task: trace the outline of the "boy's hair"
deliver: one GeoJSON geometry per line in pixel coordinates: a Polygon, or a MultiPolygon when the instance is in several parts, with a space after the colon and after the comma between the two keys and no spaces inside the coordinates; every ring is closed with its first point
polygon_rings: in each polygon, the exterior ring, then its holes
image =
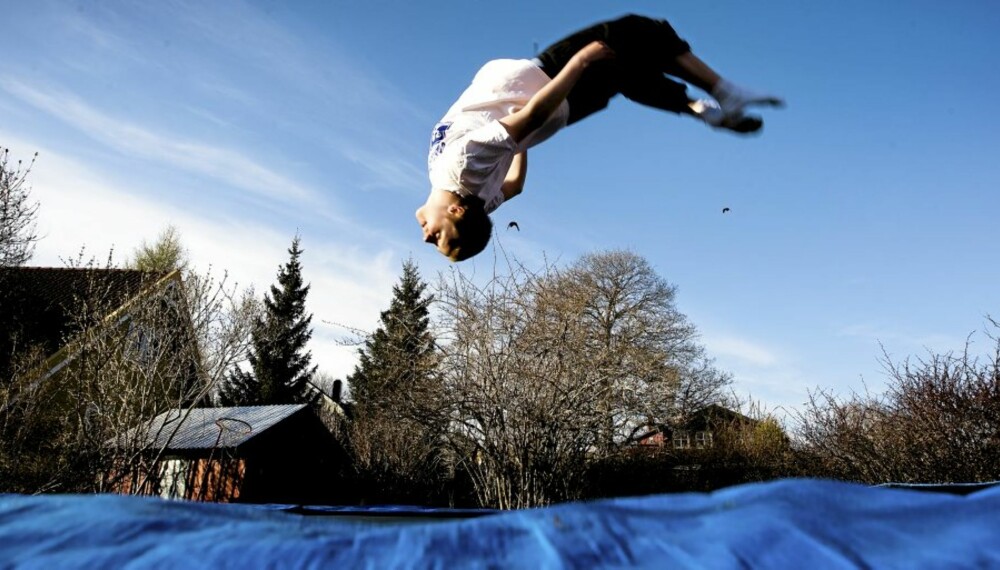
{"type": "Polygon", "coordinates": [[[483,251],[488,243],[492,233],[492,222],[484,209],[485,205],[483,200],[475,196],[465,196],[459,195],[460,204],[465,208],[464,214],[453,223],[458,234],[459,247],[451,259],[455,262],[462,261],[472,257],[483,251]]]}

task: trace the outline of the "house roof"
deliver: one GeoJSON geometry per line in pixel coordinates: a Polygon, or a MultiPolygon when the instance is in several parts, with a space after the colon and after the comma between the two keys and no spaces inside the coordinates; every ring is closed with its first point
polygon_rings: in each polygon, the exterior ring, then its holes
{"type": "Polygon", "coordinates": [[[707,421],[734,421],[753,424],[759,423],[758,421],[739,412],[717,404],[710,404],[695,412],[689,422],[698,423],[703,423],[707,421]]]}
{"type": "Polygon", "coordinates": [[[171,450],[194,449],[233,448],[243,444],[305,408],[306,404],[252,406],[209,408],[195,408],[188,410],[174,409],[159,415],[153,421],[149,429],[150,440],[155,448],[164,447],[171,450]]]}
{"type": "Polygon", "coordinates": [[[696,410],[687,416],[673,423],[661,423],[653,425],[649,425],[647,430],[634,438],[636,442],[653,441],[665,434],[669,435],[675,430],[695,431],[709,429],[714,422],[736,422],[744,424],[756,424],[760,422],[739,412],[717,404],[710,404],[696,410]]]}
{"type": "Polygon", "coordinates": [[[48,355],[56,352],[67,337],[75,333],[75,321],[82,313],[86,302],[103,304],[109,313],[135,297],[145,288],[171,275],[171,272],[147,272],[135,270],[28,267],[0,268],[0,303],[5,314],[4,320],[11,319],[18,327],[21,346],[40,346],[48,355]]]}

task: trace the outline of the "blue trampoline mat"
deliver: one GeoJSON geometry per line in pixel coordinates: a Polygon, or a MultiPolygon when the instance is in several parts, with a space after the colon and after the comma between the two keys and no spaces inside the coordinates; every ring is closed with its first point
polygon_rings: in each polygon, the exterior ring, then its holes
{"type": "MultiPolygon", "coordinates": [[[[640,567],[657,568],[829,568],[852,567],[901,568],[1000,568],[1000,486],[961,495],[813,480],[782,480],[734,487],[707,494],[684,494],[603,500],[448,520],[438,519],[406,524],[379,524],[337,516],[308,516],[255,506],[207,504],[108,495],[0,496],[0,566],[35,568],[410,568],[467,568],[471,567],[550,568],[640,567]]],[[[351,515],[365,516],[364,509],[351,509],[351,515]]]]}

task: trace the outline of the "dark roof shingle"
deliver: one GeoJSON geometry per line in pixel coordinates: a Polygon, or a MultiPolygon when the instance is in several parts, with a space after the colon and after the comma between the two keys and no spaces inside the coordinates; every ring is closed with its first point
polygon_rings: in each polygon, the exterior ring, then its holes
{"type": "Polygon", "coordinates": [[[234,448],[246,442],[305,408],[305,403],[284,405],[250,406],[210,408],[193,408],[185,419],[186,410],[175,409],[161,414],[154,419],[149,428],[149,441],[156,450],[162,447],[170,450],[193,449],[234,448]]]}
{"type": "MultiPolygon", "coordinates": [[[[120,269],[91,269],[24,267],[0,268],[0,311],[5,329],[18,332],[20,346],[38,346],[50,355],[59,349],[67,337],[75,335],[77,321],[87,303],[98,303],[110,313],[134,297],[145,288],[168,276],[167,272],[148,272],[120,269]]],[[[4,353],[0,358],[10,356],[4,353]]]]}

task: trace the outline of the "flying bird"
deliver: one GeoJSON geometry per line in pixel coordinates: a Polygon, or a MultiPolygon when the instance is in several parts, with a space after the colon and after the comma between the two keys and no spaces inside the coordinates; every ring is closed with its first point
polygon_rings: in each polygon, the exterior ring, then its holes
{"type": "Polygon", "coordinates": [[[731,210],[730,209],[729,207],[725,207],[722,209],[722,213],[727,213],[731,210]]]}
{"type": "Polygon", "coordinates": [[[518,230],[519,231],[520,231],[519,224],[515,221],[510,221],[507,227],[509,229],[513,228],[518,230]]]}

